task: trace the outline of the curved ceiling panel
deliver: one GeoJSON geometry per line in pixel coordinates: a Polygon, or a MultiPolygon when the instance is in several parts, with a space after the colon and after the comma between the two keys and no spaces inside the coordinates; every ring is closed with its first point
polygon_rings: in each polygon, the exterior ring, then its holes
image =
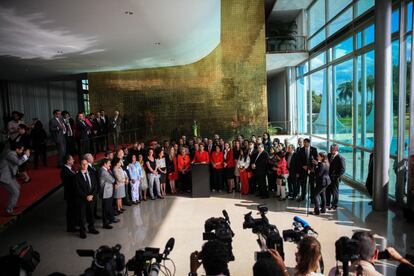
{"type": "Polygon", "coordinates": [[[42,78],[70,74],[99,71],[133,69],[171,66],[193,63],[210,53],[220,42],[220,0],[116,0],[73,0],[69,1],[57,0],[16,0],[0,2],[0,79],[11,79],[42,78]]]}

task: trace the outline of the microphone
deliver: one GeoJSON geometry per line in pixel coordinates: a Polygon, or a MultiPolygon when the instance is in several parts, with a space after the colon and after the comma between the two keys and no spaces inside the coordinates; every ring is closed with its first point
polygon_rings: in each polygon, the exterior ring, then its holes
{"type": "Polygon", "coordinates": [[[173,237],[171,237],[166,244],[163,254],[164,256],[165,259],[173,249],[174,248],[175,240],[173,237]]]}
{"type": "Polygon", "coordinates": [[[78,255],[78,256],[83,257],[94,257],[95,253],[95,251],[93,250],[81,249],[80,249],[76,250],[76,251],[78,255]]]}
{"type": "Polygon", "coordinates": [[[229,216],[226,210],[224,210],[222,211],[223,215],[229,224],[231,224],[230,221],[229,216]]]}
{"type": "Polygon", "coordinates": [[[294,219],[294,221],[300,223],[305,230],[310,230],[316,234],[318,234],[310,225],[307,221],[303,219],[298,216],[295,216],[294,219]]]}

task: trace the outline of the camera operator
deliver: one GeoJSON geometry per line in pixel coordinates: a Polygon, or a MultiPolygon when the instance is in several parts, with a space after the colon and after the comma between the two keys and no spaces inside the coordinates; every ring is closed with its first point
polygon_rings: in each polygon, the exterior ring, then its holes
{"type": "Polygon", "coordinates": [[[287,269],[284,263],[283,259],[277,251],[273,249],[268,249],[268,252],[272,258],[261,258],[257,260],[253,267],[253,276],[277,276],[281,275],[285,276],[289,276],[288,270],[287,269]]]}
{"type": "MultiPolygon", "coordinates": [[[[358,242],[358,258],[354,261],[352,261],[349,271],[351,275],[357,275],[376,276],[383,275],[377,271],[376,272],[375,263],[377,260],[385,258],[400,262],[400,263],[410,267],[414,268],[414,266],[407,260],[400,255],[394,248],[390,247],[386,248],[384,252],[380,252],[376,247],[375,239],[372,233],[365,231],[358,231],[352,236],[352,240],[358,242]],[[382,254],[383,256],[379,256],[382,254]]],[[[335,267],[330,270],[329,275],[343,275],[341,268],[335,267]]]]}
{"type": "Polygon", "coordinates": [[[227,252],[228,252],[226,245],[222,242],[218,240],[208,240],[203,246],[201,252],[196,251],[190,254],[190,271],[189,276],[197,276],[197,271],[202,263],[207,276],[220,276],[224,275],[229,276],[230,274],[228,268],[229,257],[227,252]]]}
{"type": "MultiPolygon", "coordinates": [[[[294,270],[292,274],[296,276],[322,276],[323,274],[316,271],[320,268],[319,264],[322,257],[321,250],[321,246],[318,240],[314,237],[310,236],[305,236],[298,244],[298,250],[295,254],[296,260],[296,265],[294,270]]],[[[282,273],[277,275],[289,275],[288,270],[287,270],[282,258],[278,252],[274,250],[270,249],[268,251],[273,258],[276,264],[282,273]]]]}

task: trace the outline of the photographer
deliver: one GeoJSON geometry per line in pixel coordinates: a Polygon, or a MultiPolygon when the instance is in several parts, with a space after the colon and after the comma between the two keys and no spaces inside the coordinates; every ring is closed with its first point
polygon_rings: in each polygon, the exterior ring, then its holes
{"type": "MultiPolygon", "coordinates": [[[[321,250],[321,246],[319,242],[316,238],[309,236],[305,236],[298,244],[298,250],[295,254],[297,264],[292,274],[296,276],[322,276],[323,274],[315,271],[321,268],[319,266],[322,257],[321,250]]],[[[278,252],[274,250],[270,249],[268,251],[281,272],[282,273],[274,275],[289,275],[288,270],[287,270],[282,258],[278,252]]],[[[265,275],[263,274],[257,274],[260,275],[265,275]]]]}
{"type": "Polygon", "coordinates": [[[269,249],[268,251],[272,258],[262,258],[257,260],[253,267],[253,276],[276,276],[280,275],[287,276],[289,275],[288,271],[281,256],[280,255],[277,251],[273,249],[269,249]]]}
{"type": "MultiPolygon", "coordinates": [[[[400,255],[394,248],[390,247],[386,248],[384,252],[380,252],[376,249],[376,245],[374,237],[372,233],[365,231],[358,231],[352,236],[352,240],[358,242],[357,253],[358,258],[352,262],[349,271],[351,275],[357,275],[378,276],[382,274],[375,270],[375,262],[379,259],[384,259],[384,258],[400,262],[400,266],[403,265],[407,267],[414,268],[414,266],[407,260],[400,255]]],[[[336,267],[330,270],[329,275],[343,275],[342,268],[336,267]]]]}
{"type": "Polygon", "coordinates": [[[210,240],[205,243],[202,248],[201,252],[196,251],[190,254],[190,271],[189,276],[197,276],[197,270],[202,263],[207,276],[224,275],[230,276],[228,268],[229,257],[227,252],[228,252],[226,245],[222,242],[217,240],[210,240]]]}

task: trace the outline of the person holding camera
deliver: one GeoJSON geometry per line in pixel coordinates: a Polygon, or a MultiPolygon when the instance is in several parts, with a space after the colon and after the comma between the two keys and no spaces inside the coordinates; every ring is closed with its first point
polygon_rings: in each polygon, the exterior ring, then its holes
{"type": "Polygon", "coordinates": [[[197,271],[202,264],[207,276],[208,275],[213,276],[222,276],[226,275],[229,276],[230,274],[228,267],[229,258],[227,249],[225,244],[218,240],[208,240],[203,246],[201,252],[196,251],[190,254],[190,271],[189,276],[197,276],[197,271]]]}
{"type": "Polygon", "coordinates": [[[329,165],[326,153],[322,152],[318,152],[317,160],[313,160],[316,178],[315,179],[316,185],[315,190],[313,196],[315,197],[313,198],[315,205],[313,214],[318,215],[321,213],[326,213],[326,196],[325,192],[327,188],[331,184],[331,180],[329,176],[329,165]]]}
{"type": "MultiPolygon", "coordinates": [[[[322,273],[317,272],[318,269],[321,269],[320,265],[322,257],[321,250],[321,246],[319,242],[315,237],[309,236],[305,236],[298,244],[298,250],[295,254],[296,260],[297,263],[293,272],[289,274],[282,257],[280,255],[276,250],[270,249],[268,251],[271,256],[281,272],[281,274],[273,274],[276,275],[282,275],[286,276],[290,275],[301,276],[322,276],[322,273]]],[[[256,274],[259,275],[272,275],[270,274],[256,274]]]]}
{"type": "MultiPolygon", "coordinates": [[[[407,267],[413,269],[414,265],[400,255],[394,248],[390,247],[386,248],[385,251],[381,252],[377,249],[375,239],[372,233],[367,231],[358,231],[353,234],[352,238],[347,244],[355,244],[355,246],[340,246],[344,248],[338,248],[338,243],[341,244],[340,241],[343,237],[336,242],[337,260],[338,258],[338,252],[341,257],[348,255],[354,255],[359,257],[354,260],[351,260],[351,265],[349,268],[349,274],[354,275],[379,276],[383,275],[377,271],[375,267],[375,262],[380,259],[388,259],[396,261],[400,263],[400,267],[407,267]]],[[[344,271],[348,271],[345,266],[341,267],[337,266],[330,270],[329,275],[345,275],[344,271]]],[[[350,239],[345,237],[345,240],[350,239]]]]}
{"type": "Polygon", "coordinates": [[[0,165],[0,185],[4,187],[7,191],[9,193],[9,197],[6,209],[6,215],[12,215],[20,194],[20,186],[16,178],[18,171],[18,167],[23,164],[29,159],[30,155],[30,150],[24,148],[23,144],[16,142],[13,146],[13,150],[9,151],[5,157],[1,160],[0,165]]]}

